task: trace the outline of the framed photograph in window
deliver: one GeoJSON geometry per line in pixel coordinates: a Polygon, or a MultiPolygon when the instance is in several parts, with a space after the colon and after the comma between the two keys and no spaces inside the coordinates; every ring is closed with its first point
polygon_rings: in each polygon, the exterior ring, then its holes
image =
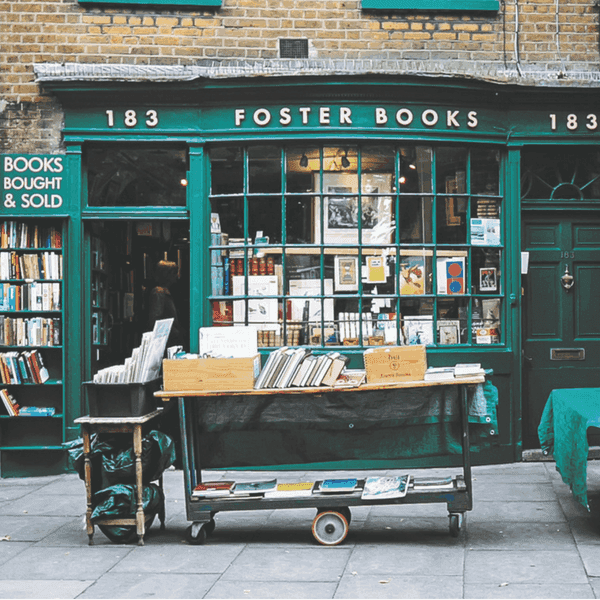
{"type": "Polygon", "coordinates": [[[454,345],[460,343],[460,320],[437,320],[438,343],[441,345],[454,345]]]}
{"type": "MultiPolygon", "coordinates": [[[[322,244],[358,244],[358,212],[359,202],[357,173],[335,172],[325,172],[323,176],[323,212],[321,216],[321,196],[315,198],[313,219],[314,223],[314,243],[321,243],[321,229],[322,231],[322,244]]],[[[361,205],[362,209],[362,242],[366,244],[382,244],[391,242],[393,229],[392,222],[392,197],[384,194],[390,194],[392,178],[391,173],[368,173],[362,175],[361,205]]],[[[320,173],[314,173],[314,191],[321,192],[320,173]]]]}
{"type": "Polygon", "coordinates": [[[342,256],[336,255],[334,261],[335,271],[334,283],[336,292],[351,292],[358,291],[359,284],[358,277],[359,277],[358,256],[342,256]]]}
{"type": "Polygon", "coordinates": [[[495,268],[485,267],[487,268],[479,268],[479,288],[480,292],[497,292],[497,269],[495,268]]]}

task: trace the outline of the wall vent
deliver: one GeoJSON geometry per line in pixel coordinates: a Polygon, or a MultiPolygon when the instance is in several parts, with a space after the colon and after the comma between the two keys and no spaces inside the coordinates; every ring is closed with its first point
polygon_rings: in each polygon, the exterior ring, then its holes
{"type": "Polygon", "coordinates": [[[308,43],[308,39],[279,39],[279,57],[287,59],[305,59],[309,57],[308,43]]]}

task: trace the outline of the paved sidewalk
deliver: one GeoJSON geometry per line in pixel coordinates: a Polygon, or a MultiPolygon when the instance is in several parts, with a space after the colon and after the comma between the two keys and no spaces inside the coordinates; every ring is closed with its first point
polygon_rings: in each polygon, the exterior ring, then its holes
{"type": "MultiPolygon", "coordinates": [[[[310,532],[314,509],[221,513],[216,516],[217,526],[206,546],[190,546],[184,540],[186,521],[181,471],[166,471],[167,527],[162,532],[156,522],[147,533],[145,546],[112,544],[97,528],[93,546],[89,546],[83,523],[85,508],[84,483],[75,475],[0,480],[0,598],[464,598],[600,598],[600,527],[573,498],[550,461],[479,467],[474,467],[474,506],[458,539],[449,535],[446,505],[422,505],[359,507],[353,510],[349,535],[341,546],[327,548],[315,543],[310,532]]],[[[587,472],[591,493],[600,494],[600,461],[591,461],[587,472]]],[[[299,473],[279,472],[279,481],[295,479],[299,473]]],[[[321,472],[300,475],[320,479],[329,475],[321,472]]],[[[244,473],[244,478],[265,478],[265,474],[244,473]]],[[[212,473],[209,478],[228,478],[228,473],[212,473]]],[[[435,469],[435,473],[456,473],[457,469],[435,469]]]]}

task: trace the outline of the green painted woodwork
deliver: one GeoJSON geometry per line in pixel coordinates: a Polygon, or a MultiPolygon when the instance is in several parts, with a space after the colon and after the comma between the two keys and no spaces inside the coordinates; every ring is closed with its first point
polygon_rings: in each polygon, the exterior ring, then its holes
{"type": "Polygon", "coordinates": [[[594,300],[600,291],[599,275],[600,269],[600,219],[594,215],[560,213],[552,216],[531,215],[525,220],[523,230],[523,250],[529,252],[529,273],[523,277],[525,291],[523,345],[525,358],[524,373],[524,443],[530,447],[539,447],[537,429],[544,406],[552,388],[597,387],[597,357],[600,352],[600,322],[594,300]],[[552,350],[581,349],[585,356],[584,360],[552,360],[552,350]],[[574,278],[574,286],[567,292],[560,283],[567,267],[574,278]]]}
{"type": "Polygon", "coordinates": [[[499,0],[362,0],[362,8],[365,10],[383,10],[387,11],[402,10],[427,11],[499,11],[499,0]]]}
{"type": "Polygon", "coordinates": [[[222,0],[153,0],[149,1],[145,0],[78,0],[79,4],[90,5],[115,5],[119,4],[126,5],[137,6],[141,5],[149,7],[176,7],[180,6],[189,7],[220,7],[222,4],[222,0]]]}

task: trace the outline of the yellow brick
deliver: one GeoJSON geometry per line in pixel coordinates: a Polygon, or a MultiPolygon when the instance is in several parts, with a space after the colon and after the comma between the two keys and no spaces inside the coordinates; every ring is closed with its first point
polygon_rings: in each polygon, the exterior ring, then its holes
{"type": "Polygon", "coordinates": [[[156,20],[156,25],[161,26],[171,27],[174,26],[178,24],[178,20],[177,18],[169,17],[157,17],[156,20]]]}
{"type": "Polygon", "coordinates": [[[404,39],[413,40],[420,40],[431,39],[431,35],[429,33],[423,32],[417,32],[409,31],[411,32],[406,32],[404,35],[404,39]]]}

